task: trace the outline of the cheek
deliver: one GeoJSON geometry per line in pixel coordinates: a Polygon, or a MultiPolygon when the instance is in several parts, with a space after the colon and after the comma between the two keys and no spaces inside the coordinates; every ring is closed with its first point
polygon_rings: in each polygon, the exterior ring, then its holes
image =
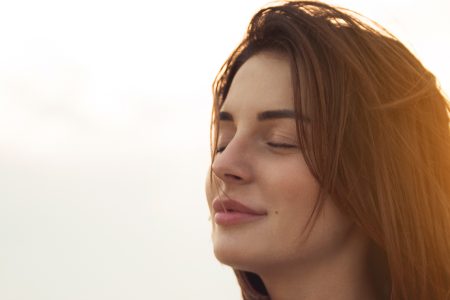
{"type": "Polygon", "coordinates": [[[306,165],[303,161],[294,160],[283,163],[279,163],[277,169],[273,168],[273,172],[266,179],[263,185],[265,189],[265,200],[273,213],[272,224],[270,230],[273,238],[282,239],[286,251],[290,251],[297,247],[299,240],[301,240],[307,223],[310,218],[316,203],[320,188],[319,184],[312,175],[306,165]]]}
{"type": "Polygon", "coordinates": [[[293,162],[285,164],[278,164],[279,168],[277,172],[273,171],[272,175],[266,178],[265,185],[271,187],[267,192],[266,202],[270,203],[274,215],[271,231],[271,238],[278,240],[281,248],[277,250],[281,256],[290,257],[316,258],[328,255],[340,247],[347,240],[353,224],[344,216],[340,212],[331,199],[324,199],[324,205],[319,213],[307,240],[303,239],[308,231],[304,231],[314,209],[320,189],[319,185],[304,162],[293,162]]]}
{"type": "Polygon", "coordinates": [[[267,189],[267,194],[271,194],[270,204],[272,204],[280,209],[289,211],[294,210],[298,213],[299,209],[303,213],[312,209],[316,201],[319,191],[319,184],[312,175],[303,159],[303,158],[294,157],[292,159],[279,162],[269,169],[273,170],[267,177],[264,185],[267,189]]]}

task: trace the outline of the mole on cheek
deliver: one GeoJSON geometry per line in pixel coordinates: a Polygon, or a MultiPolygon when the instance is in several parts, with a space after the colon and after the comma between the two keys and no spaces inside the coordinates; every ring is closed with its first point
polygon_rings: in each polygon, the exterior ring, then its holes
{"type": "Polygon", "coordinates": [[[276,210],[273,212],[278,215],[278,211],[276,210]]]}

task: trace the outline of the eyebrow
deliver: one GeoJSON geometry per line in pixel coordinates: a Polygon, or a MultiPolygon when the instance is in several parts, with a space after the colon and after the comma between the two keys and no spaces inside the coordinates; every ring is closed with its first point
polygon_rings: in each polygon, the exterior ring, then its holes
{"type": "MultiPolygon", "coordinates": [[[[261,112],[257,114],[257,120],[260,121],[275,119],[284,119],[282,118],[296,119],[298,118],[296,113],[295,111],[288,109],[283,109],[279,110],[270,110],[261,112]]],[[[219,120],[224,121],[233,121],[233,117],[231,113],[224,111],[223,111],[219,113],[219,120]]],[[[309,118],[305,117],[300,117],[299,119],[303,120],[304,121],[309,121],[309,118]]]]}
{"type": "Polygon", "coordinates": [[[258,113],[257,118],[260,121],[274,119],[288,118],[292,119],[296,119],[296,113],[292,110],[284,109],[282,110],[276,110],[264,111],[260,113],[258,113]]]}

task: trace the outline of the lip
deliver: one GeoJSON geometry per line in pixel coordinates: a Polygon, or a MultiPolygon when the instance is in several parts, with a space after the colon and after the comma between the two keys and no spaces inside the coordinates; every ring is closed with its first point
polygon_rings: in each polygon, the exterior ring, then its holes
{"type": "Polygon", "coordinates": [[[222,199],[218,198],[213,201],[214,216],[214,220],[216,224],[225,226],[230,225],[235,225],[255,221],[264,217],[268,214],[266,213],[268,212],[257,209],[251,208],[235,200],[227,198],[228,199],[222,199]]]}

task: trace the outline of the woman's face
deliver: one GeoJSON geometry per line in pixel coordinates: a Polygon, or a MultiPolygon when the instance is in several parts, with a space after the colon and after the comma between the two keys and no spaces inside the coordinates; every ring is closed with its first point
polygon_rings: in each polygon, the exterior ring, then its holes
{"type": "Polygon", "coordinates": [[[212,237],[215,254],[219,261],[238,269],[256,272],[279,266],[292,266],[322,260],[339,250],[346,242],[353,226],[338,210],[330,199],[326,199],[324,205],[308,238],[305,240],[304,229],[311,214],[319,192],[319,185],[308,168],[299,149],[296,128],[294,109],[294,101],[289,61],[284,55],[272,52],[262,52],[253,56],[244,63],[235,76],[226,99],[221,109],[218,139],[218,152],[212,164],[213,181],[207,180],[206,189],[212,224],[212,237]]]}

